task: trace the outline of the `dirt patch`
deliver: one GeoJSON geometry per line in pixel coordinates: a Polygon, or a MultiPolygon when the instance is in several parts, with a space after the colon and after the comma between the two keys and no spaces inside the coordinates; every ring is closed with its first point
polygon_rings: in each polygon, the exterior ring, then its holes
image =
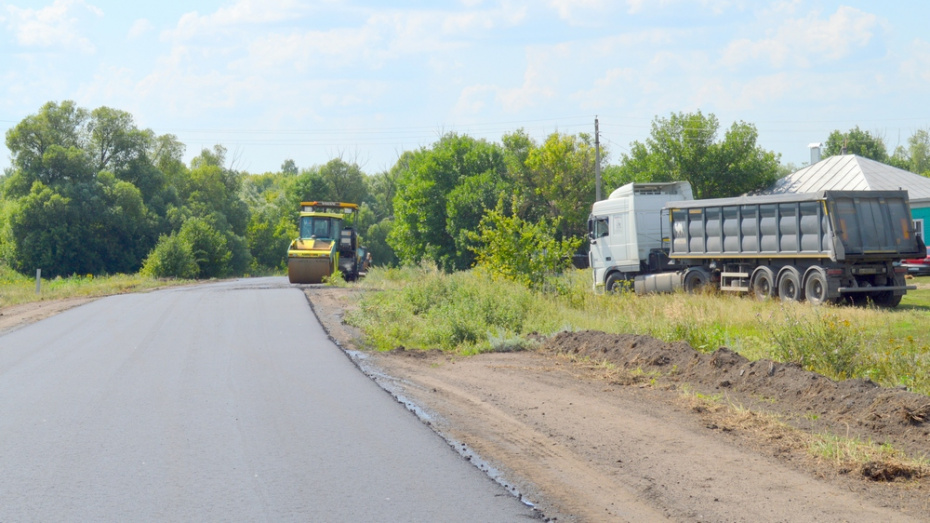
{"type": "MultiPolygon", "coordinates": [[[[726,348],[705,355],[682,343],[669,344],[644,336],[580,332],[564,333],[542,341],[539,350],[455,358],[437,351],[398,350],[366,356],[361,367],[458,448],[467,448],[497,472],[503,483],[535,504],[546,517],[563,521],[828,521],[930,521],[930,501],[925,470],[889,461],[869,462],[854,470],[809,453],[813,434],[824,432],[890,444],[912,456],[930,456],[930,398],[898,389],[884,389],[862,379],[838,383],[794,366],[765,361],[750,362],[726,348]]],[[[353,306],[353,290],[314,287],[306,293],[329,334],[345,348],[354,348],[360,334],[341,323],[344,308],[353,306]]]]}
{"type": "Polygon", "coordinates": [[[764,360],[750,361],[725,347],[706,354],[697,352],[685,343],[665,343],[650,337],[634,335],[612,335],[599,332],[561,333],[545,341],[544,350],[575,355],[608,362],[626,369],[658,373],[664,383],[687,383],[697,391],[709,394],[724,394],[727,400],[752,410],[774,413],[792,425],[810,431],[826,431],[833,434],[890,444],[912,456],[930,456],[930,397],[905,390],[884,388],[868,380],[855,379],[837,382],[794,365],[764,360]]]}
{"type": "Polygon", "coordinates": [[[69,309],[92,301],[97,298],[80,297],[72,298],[40,301],[17,305],[0,307],[0,333],[9,331],[44,319],[69,309]]]}

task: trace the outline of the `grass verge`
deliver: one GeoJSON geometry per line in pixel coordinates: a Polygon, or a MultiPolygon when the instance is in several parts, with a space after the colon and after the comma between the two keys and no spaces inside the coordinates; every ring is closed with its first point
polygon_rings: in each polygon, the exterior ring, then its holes
{"type": "Polygon", "coordinates": [[[916,280],[920,288],[906,295],[900,307],[891,310],[872,307],[828,306],[814,307],[804,303],[784,303],[777,300],[759,301],[730,294],[596,295],[591,290],[590,271],[573,271],[548,283],[543,291],[535,291],[512,282],[495,279],[479,270],[449,274],[425,266],[374,270],[358,285],[375,292],[365,293],[359,308],[345,319],[365,332],[368,346],[383,351],[400,346],[410,349],[441,349],[462,354],[501,350],[515,350],[531,346],[536,334],[546,336],[562,331],[598,330],[610,333],[642,333],[666,341],[685,341],[697,350],[712,351],[724,345],[750,359],[770,358],[777,361],[794,362],[835,379],[869,378],[885,386],[903,386],[930,395],[930,330],[925,328],[930,299],[930,277],[916,280]]]}
{"type": "Polygon", "coordinates": [[[66,278],[42,279],[40,286],[40,292],[36,293],[36,278],[22,275],[5,266],[0,265],[0,306],[10,306],[38,301],[78,297],[94,297],[148,290],[162,287],[194,283],[186,280],[172,280],[156,279],[135,275],[91,276],[73,276],[66,278]]]}

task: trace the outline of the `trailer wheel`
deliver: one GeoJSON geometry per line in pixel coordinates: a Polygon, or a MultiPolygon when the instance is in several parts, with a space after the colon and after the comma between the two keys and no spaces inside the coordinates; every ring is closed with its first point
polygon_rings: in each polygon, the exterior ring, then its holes
{"type": "Polygon", "coordinates": [[[774,271],[770,268],[766,266],[760,266],[753,271],[750,282],[750,291],[755,298],[761,300],[772,298],[776,296],[775,275],[774,271]]]}
{"type": "MultiPolygon", "coordinates": [[[[895,295],[893,291],[882,291],[875,294],[872,299],[875,305],[886,308],[894,308],[899,305],[903,297],[901,294],[895,295]]],[[[896,285],[905,285],[905,279],[896,277],[890,282],[896,285]]]]}
{"type": "Polygon", "coordinates": [[[800,301],[804,299],[803,290],[801,286],[801,279],[799,271],[795,268],[789,266],[782,269],[779,274],[777,288],[779,297],[785,301],[800,301]]]}
{"type": "Polygon", "coordinates": [[[683,287],[686,292],[691,293],[699,292],[707,286],[711,278],[709,273],[704,268],[691,268],[686,271],[683,278],[683,287]]]}
{"type": "Polygon", "coordinates": [[[892,291],[883,291],[876,294],[873,298],[873,302],[878,306],[885,308],[894,308],[899,305],[904,295],[894,295],[892,291]]]}
{"type": "Polygon", "coordinates": [[[817,266],[814,266],[807,270],[804,287],[804,294],[809,302],[814,305],[821,305],[827,301],[828,287],[826,273],[823,269],[817,266]]]}

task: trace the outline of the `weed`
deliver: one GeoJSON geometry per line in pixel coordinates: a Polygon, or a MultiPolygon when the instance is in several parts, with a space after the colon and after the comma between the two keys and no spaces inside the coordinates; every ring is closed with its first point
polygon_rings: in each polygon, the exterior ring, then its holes
{"type": "Polygon", "coordinates": [[[916,479],[925,475],[928,469],[927,459],[909,457],[885,442],[880,444],[867,440],[862,440],[856,437],[842,437],[829,433],[813,434],[808,448],[811,455],[831,463],[840,470],[857,470],[868,479],[879,481],[893,481],[897,479],[916,479]]]}
{"type": "Polygon", "coordinates": [[[346,280],[342,271],[337,268],[333,273],[328,275],[324,275],[322,279],[322,283],[330,286],[337,287],[345,287],[348,285],[346,280]]]}
{"type": "Polygon", "coordinates": [[[857,365],[857,357],[867,339],[863,331],[828,307],[817,309],[817,313],[811,314],[807,311],[800,312],[800,307],[788,305],[780,309],[781,317],[776,320],[764,322],[774,344],[772,353],[779,361],[796,363],[809,369],[836,379],[844,379],[856,375],[857,365]]]}

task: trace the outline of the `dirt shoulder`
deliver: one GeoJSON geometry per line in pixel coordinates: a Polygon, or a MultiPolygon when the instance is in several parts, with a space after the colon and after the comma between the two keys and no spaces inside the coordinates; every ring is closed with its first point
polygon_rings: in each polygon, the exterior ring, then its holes
{"type": "MultiPolygon", "coordinates": [[[[539,509],[543,518],[562,521],[930,521],[927,470],[899,467],[892,458],[868,464],[850,463],[833,456],[814,458],[807,448],[824,441],[818,434],[831,434],[888,444],[913,456],[930,457],[930,398],[857,380],[837,383],[793,366],[764,361],[750,362],[726,349],[702,355],[684,344],[665,344],[649,337],[580,332],[562,334],[543,341],[537,350],[454,358],[436,351],[396,351],[355,356],[361,367],[460,451],[539,509]]],[[[344,313],[354,302],[351,289],[318,287],[306,289],[312,306],[333,339],[348,350],[357,347],[359,332],[341,322],[344,313]]]]}
{"type": "Polygon", "coordinates": [[[55,300],[47,300],[17,305],[0,307],[0,334],[44,319],[69,309],[89,302],[98,298],[79,297],[55,300]]]}

